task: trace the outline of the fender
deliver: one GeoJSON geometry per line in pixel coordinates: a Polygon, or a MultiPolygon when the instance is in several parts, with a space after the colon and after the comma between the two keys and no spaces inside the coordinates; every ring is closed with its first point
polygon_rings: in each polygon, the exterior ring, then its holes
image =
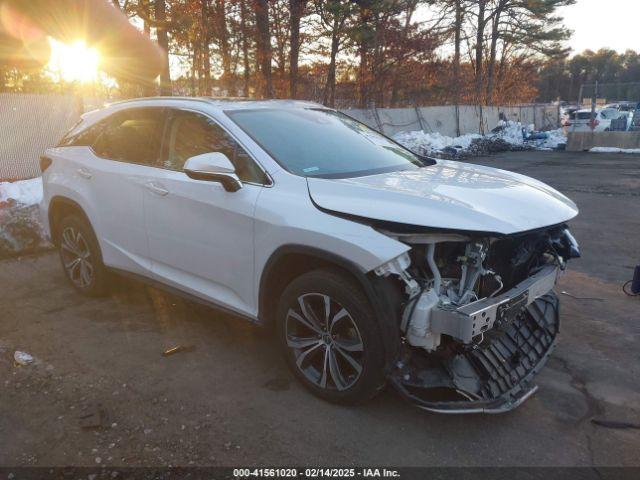
{"type": "Polygon", "coordinates": [[[48,207],[48,215],[49,230],[51,237],[51,241],[55,244],[56,236],[54,230],[54,219],[53,214],[55,211],[55,206],[61,204],[72,208],[81,214],[94,232],[95,236],[95,231],[89,218],[83,207],[76,201],[64,196],[56,195],[51,198],[48,207]]]}
{"type": "Polygon", "coordinates": [[[361,287],[372,305],[385,347],[385,369],[390,372],[399,351],[400,343],[399,325],[400,311],[400,299],[389,280],[378,276],[371,272],[365,272],[359,266],[348,259],[322,249],[296,244],[282,245],[274,251],[265,264],[260,280],[259,289],[259,306],[258,317],[262,323],[266,323],[268,307],[267,284],[271,271],[282,257],[292,254],[305,255],[339,267],[349,272],[361,287]]]}

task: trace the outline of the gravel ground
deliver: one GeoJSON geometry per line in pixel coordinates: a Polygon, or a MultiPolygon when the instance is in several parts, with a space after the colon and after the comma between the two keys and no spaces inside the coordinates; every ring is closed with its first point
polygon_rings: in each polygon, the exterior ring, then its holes
{"type": "Polygon", "coordinates": [[[577,154],[562,152],[513,152],[474,161],[531,175],[560,189],[578,202],[582,214],[571,226],[583,249],[584,258],[573,262],[557,288],[589,301],[562,295],[562,326],[558,348],[538,379],[539,392],[516,411],[502,415],[447,416],[425,413],[403,402],[391,389],[364,406],[353,408],[336,407],[309,396],[292,378],[267,334],[224,314],[199,307],[129,280],[119,279],[113,294],[104,300],[79,297],[65,281],[55,252],[0,261],[0,465],[77,466],[258,465],[531,466],[640,466],[640,430],[602,428],[591,423],[593,418],[640,423],[639,299],[623,296],[620,283],[632,277],[632,266],[640,261],[637,244],[639,235],[640,156],[577,154]],[[25,350],[37,359],[32,365],[14,366],[14,351],[25,350]],[[165,358],[161,352],[177,344],[190,348],[165,358]]]}

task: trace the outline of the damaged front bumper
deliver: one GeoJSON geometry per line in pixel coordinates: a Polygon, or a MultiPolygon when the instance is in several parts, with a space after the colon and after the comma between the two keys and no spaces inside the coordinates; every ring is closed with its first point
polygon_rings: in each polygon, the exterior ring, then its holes
{"type": "MultiPolygon", "coordinates": [[[[429,354],[407,348],[391,375],[390,381],[404,397],[419,407],[429,411],[441,413],[503,413],[514,409],[528,399],[538,388],[530,382],[544,365],[555,346],[559,325],[559,300],[552,291],[528,302],[519,298],[508,311],[500,325],[484,332],[482,341],[476,345],[458,346],[453,351],[429,354]]],[[[501,298],[496,298],[498,304],[506,305],[501,298]]],[[[531,284],[525,291],[531,292],[531,284]]],[[[511,296],[517,299],[520,294],[511,296]]]]}

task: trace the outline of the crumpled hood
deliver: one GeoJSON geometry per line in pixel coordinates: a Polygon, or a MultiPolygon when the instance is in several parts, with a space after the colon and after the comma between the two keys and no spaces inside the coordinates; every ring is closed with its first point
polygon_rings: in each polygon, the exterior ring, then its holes
{"type": "Polygon", "coordinates": [[[436,164],[415,170],[401,171],[347,179],[325,179],[308,177],[308,185],[311,198],[321,208],[339,213],[378,220],[438,229],[472,231],[509,234],[536,229],[565,222],[578,215],[578,208],[572,201],[548,185],[526,176],[498,169],[457,162],[438,160],[436,164]]]}

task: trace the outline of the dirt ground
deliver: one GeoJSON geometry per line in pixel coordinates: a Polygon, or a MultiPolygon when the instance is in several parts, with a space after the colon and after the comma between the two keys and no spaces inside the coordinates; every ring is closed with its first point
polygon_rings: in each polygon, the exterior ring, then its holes
{"type": "Polygon", "coordinates": [[[391,389],[364,406],[353,408],[333,406],[311,396],[294,381],[267,334],[238,320],[122,278],[111,296],[103,299],[84,299],[66,284],[55,252],[0,262],[0,466],[35,465],[39,466],[300,465],[487,466],[640,466],[640,429],[603,428],[590,422],[595,418],[640,424],[640,299],[623,296],[620,288],[640,259],[638,240],[640,236],[640,157],[552,152],[518,152],[481,159],[477,162],[510,169],[544,180],[576,200],[582,213],[571,228],[582,246],[584,258],[574,262],[556,289],[574,295],[561,294],[561,331],[558,347],[538,379],[539,391],[516,411],[501,415],[446,416],[426,413],[406,403],[391,389]],[[19,349],[36,356],[35,365],[14,366],[13,355],[19,349]],[[175,345],[191,347],[166,358],[161,352],[175,345]]]}

